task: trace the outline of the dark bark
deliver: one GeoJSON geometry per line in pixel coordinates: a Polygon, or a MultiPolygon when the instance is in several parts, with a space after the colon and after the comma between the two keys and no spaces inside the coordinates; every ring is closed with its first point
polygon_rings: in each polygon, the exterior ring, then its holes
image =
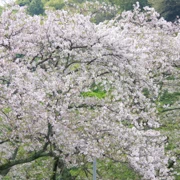
{"type": "Polygon", "coordinates": [[[49,152],[46,152],[46,149],[48,145],[48,143],[46,143],[42,149],[36,152],[34,152],[28,157],[21,159],[16,159],[16,160],[14,159],[10,160],[6,163],[2,165],[0,165],[0,175],[2,171],[9,169],[14,166],[17,165],[27,163],[35,160],[41,157],[53,156],[53,153],[49,152]]]}
{"type": "Polygon", "coordinates": [[[53,170],[53,174],[51,180],[56,180],[57,171],[59,162],[59,158],[57,156],[54,160],[56,161],[54,161],[53,170]]]}

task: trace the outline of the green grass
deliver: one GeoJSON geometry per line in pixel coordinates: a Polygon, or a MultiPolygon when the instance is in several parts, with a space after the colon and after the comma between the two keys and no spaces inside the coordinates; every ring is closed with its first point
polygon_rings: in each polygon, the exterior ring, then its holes
{"type": "Polygon", "coordinates": [[[180,96],[180,92],[169,93],[168,90],[165,90],[161,96],[160,99],[160,103],[163,105],[169,105],[167,104],[172,105],[178,100],[179,100],[180,96]]]}
{"type": "Polygon", "coordinates": [[[7,114],[11,112],[11,108],[9,107],[4,108],[2,109],[5,114],[7,114]]]}
{"type": "Polygon", "coordinates": [[[89,91],[87,92],[83,92],[80,94],[84,97],[95,97],[99,99],[105,98],[106,96],[106,92],[101,91],[103,92],[99,91],[101,92],[89,91]]]}
{"type": "Polygon", "coordinates": [[[149,90],[147,89],[149,88],[144,88],[142,92],[144,96],[148,98],[150,94],[149,90]]]}
{"type": "Polygon", "coordinates": [[[110,160],[106,161],[98,161],[98,163],[97,168],[99,168],[99,170],[97,169],[102,178],[102,179],[113,180],[137,180],[141,179],[139,175],[131,168],[130,167],[127,163],[114,162],[113,160],[110,160]]]}
{"type": "Polygon", "coordinates": [[[85,92],[81,92],[81,95],[84,97],[95,97],[99,99],[102,99],[106,97],[107,93],[104,89],[104,88],[101,84],[95,85],[97,84],[92,84],[89,91],[85,92]]]}
{"type": "Polygon", "coordinates": [[[157,109],[159,113],[165,112],[172,109],[172,110],[175,109],[176,109],[176,107],[172,108],[173,103],[174,105],[179,99],[180,101],[180,92],[175,92],[171,93],[167,91],[169,90],[164,90],[161,94],[157,102],[156,101],[157,107],[157,109]],[[162,106],[167,105],[171,106],[172,107],[170,107],[167,109],[162,106]]]}
{"type": "Polygon", "coordinates": [[[175,80],[175,76],[173,75],[169,76],[165,79],[168,80],[175,80]]]}
{"type": "MultiPolygon", "coordinates": [[[[101,159],[97,160],[97,180],[99,179],[110,180],[138,180],[142,178],[127,164],[129,163],[124,163],[116,162],[112,160],[108,159],[101,159]]],[[[71,175],[74,176],[78,176],[77,180],[91,180],[92,178],[93,163],[88,163],[84,165],[78,168],[78,167],[71,168],[70,171],[71,175]]]]}

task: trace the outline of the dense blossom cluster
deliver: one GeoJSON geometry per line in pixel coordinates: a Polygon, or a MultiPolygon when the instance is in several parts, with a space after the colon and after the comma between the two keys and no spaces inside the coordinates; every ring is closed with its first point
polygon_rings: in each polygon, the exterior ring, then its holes
{"type": "Polygon", "coordinates": [[[78,166],[77,158],[82,155],[89,161],[94,157],[101,157],[105,156],[128,161],[131,167],[142,175],[143,179],[173,179],[168,168],[168,157],[164,151],[165,138],[155,129],[160,126],[156,113],[156,101],[160,87],[159,83],[165,75],[173,70],[172,63],[178,59],[179,46],[180,40],[178,23],[174,24],[158,18],[158,14],[152,9],[146,7],[142,13],[137,5],[133,12],[124,12],[113,20],[96,25],[90,21],[90,16],[84,16],[80,14],[71,14],[65,11],[46,12],[46,16],[30,16],[26,15],[23,8],[15,7],[4,12],[0,18],[0,174],[3,176],[7,174],[14,177],[24,176],[26,165],[41,157],[61,158],[67,166],[78,166]],[[86,95],[91,91],[103,93],[104,97],[90,96],[86,95]],[[148,95],[144,93],[148,90],[148,95]]]}

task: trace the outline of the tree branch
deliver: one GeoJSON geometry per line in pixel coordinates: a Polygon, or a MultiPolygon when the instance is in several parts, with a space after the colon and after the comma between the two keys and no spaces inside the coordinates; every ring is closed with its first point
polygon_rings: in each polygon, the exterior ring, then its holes
{"type": "Polygon", "coordinates": [[[180,107],[173,107],[171,108],[163,109],[161,112],[163,113],[164,112],[176,110],[179,110],[180,108],[180,107]]]}
{"type": "Polygon", "coordinates": [[[48,143],[46,143],[42,149],[37,152],[34,153],[34,152],[28,157],[23,159],[13,160],[10,161],[2,165],[0,165],[0,173],[1,175],[2,171],[9,169],[14,166],[17,165],[27,163],[35,160],[41,157],[44,157],[53,156],[53,153],[51,152],[45,152],[46,149],[48,145],[48,143]]]}
{"type": "Polygon", "coordinates": [[[59,157],[55,157],[54,161],[55,160],[53,167],[53,174],[51,180],[56,180],[56,175],[59,162],[59,157]]]}

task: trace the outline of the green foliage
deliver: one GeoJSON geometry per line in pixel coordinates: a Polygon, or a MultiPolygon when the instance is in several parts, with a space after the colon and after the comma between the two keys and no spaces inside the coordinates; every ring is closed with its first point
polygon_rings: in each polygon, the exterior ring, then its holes
{"type": "MultiPolygon", "coordinates": [[[[174,0],[139,0],[139,3],[141,8],[145,6],[151,6],[155,8],[166,20],[173,21],[175,20],[177,15],[180,15],[180,1],[174,0]]],[[[43,14],[44,12],[44,7],[49,7],[56,10],[64,8],[65,4],[63,0],[16,0],[16,3],[20,5],[21,6],[25,6],[25,4],[28,8],[27,12],[31,15],[35,15],[43,14]]],[[[121,12],[125,10],[133,10],[133,6],[138,1],[134,0],[125,0],[127,1],[121,0],[97,0],[101,3],[105,2],[108,4],[120,6],[119,12],[121,12]]],[[[94,17],[93,21],[97,22],[95,23],[101,22],[107,19],[111,19],[115,15],[110,12],[100,12],[99,10],[98,14],[96,11],[96,17],[94,17]]],[[[78,5],[82,4],[86,1],[84,0],[69,0],[70,3],[73,3],[78,5]]],[[[0,9],[0,13],[2,11],[1,7],[0,9]]]]}
{"type": "MultiPolygon", "coordinates": [[[[177,171],[177,174],[175,174],[175,180],[180,180],[180,167],[175,167],[174,169],[176,173],[177,171]]],[[[176,162],[176,164],[180,164],[180,159],[177,159],[176,162]]]]}
{"type": "Polygon", "coordinates": [[[6,176],[1,179],[3,180],[11,180],[11,177],[7,176],[6,176]]]}
{"type": "Polygon", "coordinates": [[[167,146],[166,145],[165,150],[172,150],[177,147],[176,146],[174,143],[170,142],[169,142],[167,146]]]}
{"type": "Polygon", "coordinates": [[[99,92],[90,91],[86,92],[82,92],[81,95],[84,97],[96,97],[100,99],[104,98],[106,95],[106,93],[102,91],[103,92],[99,92]]]}
{"type": "Polygon", "coordinates": [[[50,168],[45,164],[49,158],[50,163],[51,162],[52,164],[52,162],[49,157],[44,157],[40,158],[33,162],[29,168],[27,170],[29,177],[36,179],[43,179],[45,177],[49,177],[51,175],[52,171],[52,169],[48,169],[50,168]],[[40,170],[39,172],[39,167],[43,167],[43,172],[42,174],[40,170]],[[35,172],[37,173],[34,173],[35,172]]]}
{"type": "Polygon", "coordinates": [[[11,108],[9,107],[4,108],[2,109],[5,114],[7,114],[11,112],[11,108]]]}
{"type": "Polygon", "coordinates": [[[44,13],[44,5],[41,0],[16,0],[16,4],[20,5],[21,6],[27,6],[27,11],[30,15],[34,16],[32,15],[39,15],[44,13]]]}
{"type": "Polygon", "coordinates": [[[133,128],[135,126],[132,124],[133,123],[128,120],[122,120],[121,122],[125,127],[129,128],[133,128]]]}
{"type": "Polygon", "coordinates": [[[85,0],[70,0],[71,3],[74,3],[81,4],[87,1],[85,0]]]}
{"type": "Polygon", "coordinates": [[[44,6],[42,2],[40,1],[42,0],[32,0],[28,6],[27,11],[30,15],[39,15],[44,13],[44,6]]]}
{"type": "Polygon", "coordinates": [[[144,88],[142,92],[144,95],[144,96],[148,98],[150,94],[149,90],[147,89],[149,88],[144,88]]]}
{"type": "Polygon", "coordinates": [[[159,129],[163,131],[172,131],[176,130],[180,128],[180,124],[176,122],[168,121],[170,122],[167,122],[160,127],[159,129]]]}
{"type": "Polygon", "coordinates": [[[128,164],[129,163],[125,163],[115,162],[111,160],[109,160],[109,161],[105,163],[102,161],[98,161],[99,174],[104,178],[102,179],[116,180],[137,180],[141,179],[139,175],[135,172],[133,170],[128,164]]]}
{"type": "Polygon", "coordinates": [[[16,54],[16,58],[22,58],[26,55],[23,54],[16,54]]]}
{"type": "Polygon", "coordinates": [[[64,0],[50,0],[46,2],[45,5],[46,6],[50,7],[51,8],[56,10],[61,9],[63,8],[65,4],[64,5],[64,0]]]}
{"type": "Polygon", "coordinates": [[[57,177],[58,180],[74,180],[73,176],[71,174],[68,169],[64,169],[62,174],[57,177]]]}
{"type": "MultiPolygon", "coordinates": [[[[116,5],[120,6],[120,7],[122,11],[127,10],[132,10],[133,9],[133,5],[136,4],[137,0],[125,0],[127,1],[121,0],[110,0],[108,1],[114,5],[116,5]]],[[[140,0],[138,1],[141,7],[148,6],[149,5],[148,0],[140,0]]]]}
{"type": "Polygon", "coordinates": [[[175,80],[175,76],[173,75],[169,76],[165,79],[168,80],[175,80]]]}
{"type": "Polygon", "coordinates": [[[3,7],[1,5],[0,7],[0,15],[1,15],[3,11],[3,7]]]}
{"type": "MultiPolygon", "coordinates": [[[[116,162],[110,159],[100,159],[102,160],[97,160],[97,178],[108,180],[139,180],[140,178],[140,176],[135,172],[133,170],[128,164],[129,163],[124,163],[116,162]]],[[[92,168],[92,163],[86,163],[80,167],[72,168],[70,171],[70,172],[73,177],[78,177],[75,179],[80,180],[84,179],[91,180],[92,178],[92,172],[93,166],[92,168]]]]}
{"type": "Polygon", "coordinates": [[[161,96],[160,97],[160,104],[163,105],[169,105],[167,104],[172,105],[178,100],[179,100],[180,94],[180,92],[169,93],[168,90],[165,90],[161,96]]]}
{"type": "MultiPolygon", "coordinates": [[[[39,158],[31,163],[27,164],[23,167],[22,172],[23,170],[23,174],[26,174],[26,178],[29,179],[35,179],[39,180],[44,179],[50,179],[50,178],[52,174],[52,169],[50,168],[52,163],[53,163],[52,158],[46,157],[41,157],[43,158],[39,158]]],[[[17,176],[15,177],[13,178],[15,179],[22,179],[22,178],[17,176]]],[[[6,180],[9,180],[7,175],[4,177],[8,179],[6,180]]]]}
{"type": "Polygon", "coordinates": [[[17,0],[16,3],[20,6],[28,6],[30,4],[31,0],[17,0]]]}
{"type": "Polygon", "coordinates": [[[113,14],[110,12],[100,12],[100,11],[97,13],[96,14],[92,19],[91,17],[91,21],[97,24],[106,20],[109,20],[113,18],[114,16],[115,18],[115,14],[113,14]]]}
{"type": "MultiPolygon", "coordinates": [[[[87,0],[68,0],[69,5],[65,4],[64,0],[16,0],[16,3],[20,5],[21,6],[27,6],[27,12],[31,15],[35,15],[43,14],[44,12],[44,7],[48,7],[48,8],[56,10],[63,9],[63,8],[68,9],[74,11],[73,7],[74,8],[76,8],[78,5],[81,10],[84,8],[81,8],[86,1],[87,0]],[[69,4],[75,4],[75,6],[72,5],[72,6],[69,4]]],[[[103,10],[105,9],[98,10],[94,7],[89,7],[89,11],[92,12],[93,16],[91,20],[95,23],[97,24],[104,21],[105,20],[109,20],[116,16],[117,14],[125,10],[131,10],[133,9],[133,5],[138,1],[134,0],[129,0],[125,1],[121,0],[98,0],[100,4],[101,3],[105,3],[110,5],[110,7],[112,6],[116,6],[119,8],[115,10],[109,9],[103,10]]],[[[147,0],[139,0],[140,6],[143,7],[148,5],[148,4],[147,0]]],[[[93,0],[94,2],[96,1],[94,0],[93,0]]],[[[78,9],[74,10],[77,11],[77,10],[78,9]]]]}
{"type": "Polygon", "coordinates": [[[102,85],[101,84],[95,85],[94,83],[91,87],[90,91],[85,92],[81,92],[81,95],[84,97],[95,97],[99,99],[105,98],[107,94],[102,85]]]}
{"type": "Polygon", "coordinates": [[[75,64],[71,65],[70,69],[71,71],[75,71],[79,69],[81,67],[79,63],[73,63],[75,64]]]}
{"type": "Polygon", "coordinates": [[[177,15],[179,16],[180,14],[180,1],[174,0],[148,0],[149,2],[161,15],[162,16],[167,20],[169,21],[173,21],[175,20],[177,15]]]}
{"type": "Polygon", "coordinates": [[[158,100],[156,101],[157,107],[158,112],[160,113],[168,111],[177,109],[176,107],[172,107],[172,105],[179,100],[180,100],[180,92],[177,92],[169,93],[168,90],[164,90],[159,96],[158,100]],[[166,105],[171,106],[171,107],[165,108],[162,106],[166,105]]]}
{"type": "Polygon", "coordinates": [[[180,180],[180,174],[176,175],[175,176],[175,180],[180,180]]]}
{"type": "Polygon", "coordinates": [[[83,165],[78,167],[74,167],[69,170],[71,171],[69,171],[72,177],[78,177],[75,179],[79,180],[84,179],[92,179],[92,173],[91,175],[92,167],[92,163],[86,163],[83,165]]]}

